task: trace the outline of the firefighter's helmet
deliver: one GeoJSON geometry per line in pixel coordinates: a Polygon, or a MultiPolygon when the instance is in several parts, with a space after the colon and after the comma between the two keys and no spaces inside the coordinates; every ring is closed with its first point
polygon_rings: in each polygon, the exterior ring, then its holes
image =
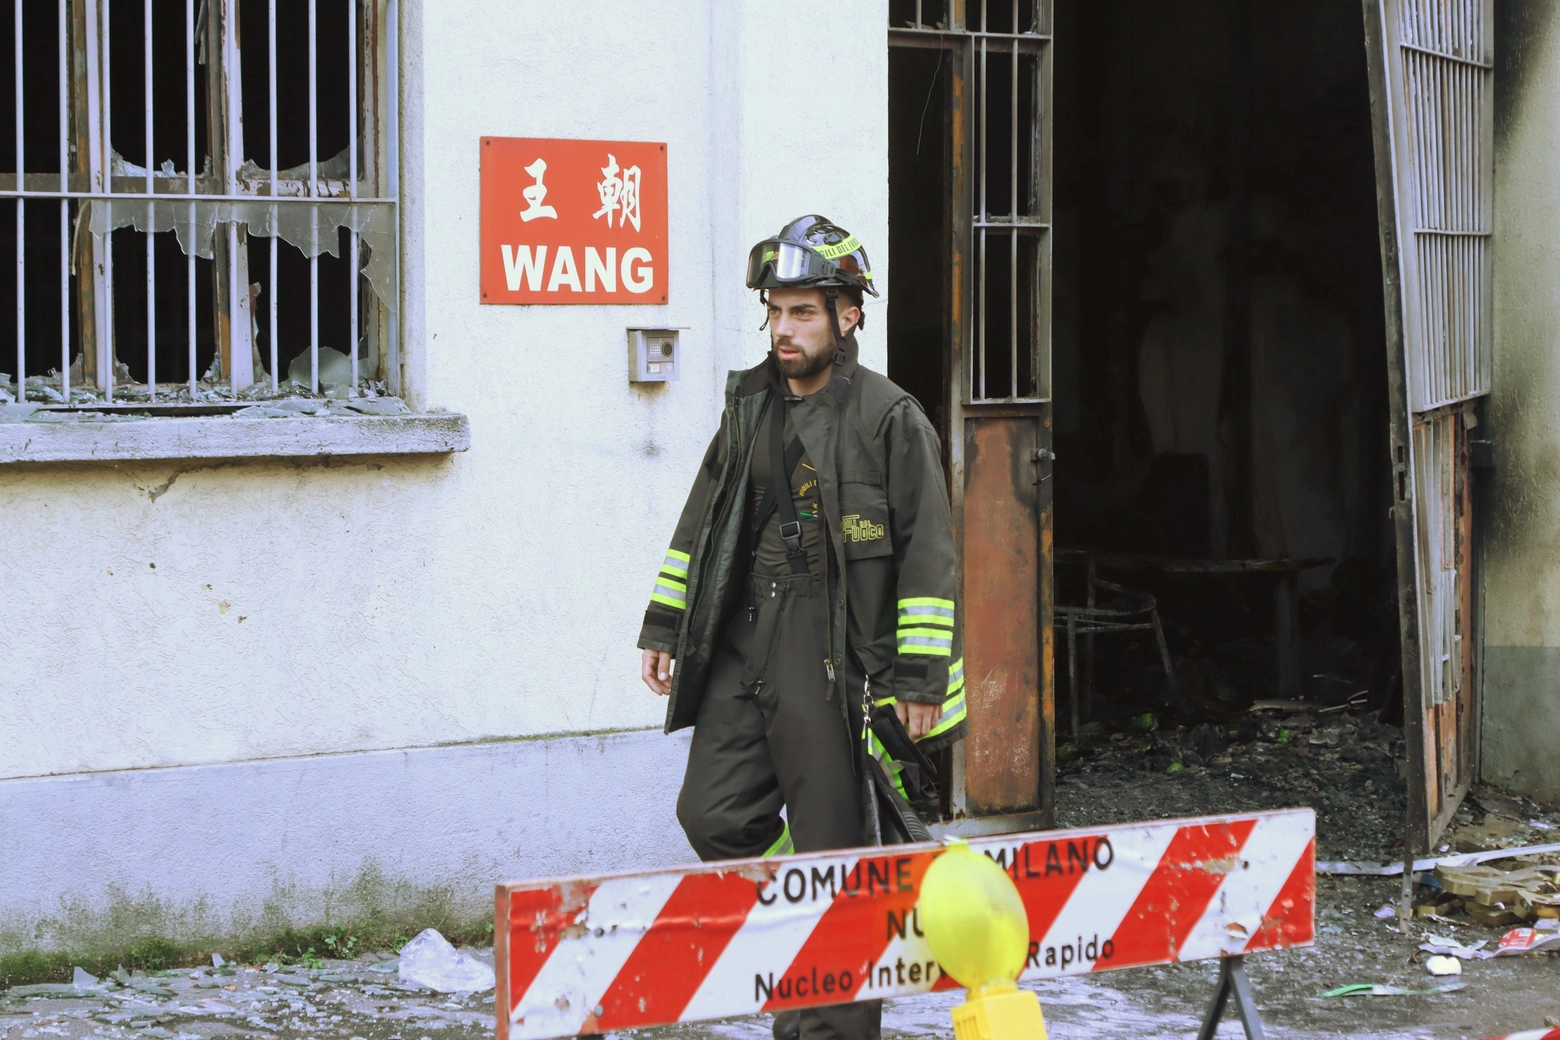
{"type": "Polygon", "coordinates": [[[852,288],[877,297],[878,293],[872,283],[872,274],[864,248],[856,237],[820,215],[808,214],[785,224],[778,234],[755,245],[750,252],[746,283],[748,288],[763,290],[782,288],[852,288]]]}

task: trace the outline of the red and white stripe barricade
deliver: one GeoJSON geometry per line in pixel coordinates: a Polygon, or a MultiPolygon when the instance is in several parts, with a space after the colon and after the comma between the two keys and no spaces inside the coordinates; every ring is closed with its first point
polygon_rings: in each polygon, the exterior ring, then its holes
{"type": "MultiPolygon", "coordinates": [[[[496,892],[497,1026],[499,1040],[528,1040],[915,994],[958,985],[939,971],[915,914],[919,883],[943,845],[918,844],[740,861],[588,879],[558,879],[499,885],[496,892]]],[[[1297,810],[974,838],[968,844],[1005,867],[1024,901],[1032,934],[1026,980],[1307,945],[1314,938],[1314,812],[1297,810]]]]}

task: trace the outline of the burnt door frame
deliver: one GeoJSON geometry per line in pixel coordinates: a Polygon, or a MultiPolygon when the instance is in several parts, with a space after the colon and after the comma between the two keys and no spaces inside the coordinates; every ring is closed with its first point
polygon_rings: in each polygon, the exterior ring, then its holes
{"type": "Polygon", "coordinates": [[[1476,419],[1477,398],[1489,392],[1491,367],[1490,258],[1493,170],[1492,0],[1456,0],[1458,19],[1447,17],[1450,6],[1415,0],[1363,0],[1378,198],[1390,407],[1389,431],[1408,784],[1407,854],[1428,851],[1450,821],[1477,774],[1480,711],[1477,582],[1468,430],[1476,419]]]}
{"type": "Polygon", "coordinates": [[[992,25],[987,0],[950,0],[944,5],[916,3],[912,27],[890,25],[889,46],[942,50],[950,84],[944,124],[950,166],[945,211],[947,306],[943,361],[949,489],[959,550],[958,577],[970,736],[953,748],[950,808],[956,830],[980,830],[982,818],[996,828],[1055,825],[1051,387],[1052,197],[1052,4],[1047,0],[1011,3],[1012,25],[992,25]],[[1006,247],[1005,352],[990,312],[1001,293],[988,293],[994,250],[1006,247]],[[987,175],[995,141],[1006,141],[1007,199],[994,198],[987,175]],[[1007,72],[1006,125],[998,125],[1004,99],[991,95],[995,61],[1007,72]],[[938,7],[942,27],[924,23],[927,7],[938,7]],[[992,371],[994,358],[1007,363],[1006,373],[992,371]]]}

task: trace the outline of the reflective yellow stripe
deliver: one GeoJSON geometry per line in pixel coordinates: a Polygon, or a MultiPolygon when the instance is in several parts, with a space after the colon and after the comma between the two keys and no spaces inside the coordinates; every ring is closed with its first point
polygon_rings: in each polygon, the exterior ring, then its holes
{"type": "Polygon", "coordinates": [[[936,614],[920,614],[918,615],[900,615],[898,622],[898,628],[914,627],[924,625],[932,625],[950,628],[954,627],[955,619],[951,614],[946,615],[936,614]]]}
{"type": "Polygon", "coordinates": [[[900,628],[897,635],[897,646],[900,654],[925,654],[951,657],[952,642],[950,630],[937,628],[900,628]]]}
{"type": "Polygon", "coordinates": [[[812,246],[813,250],[820,256],[831,261],[837,258],[853,252],[861,248],[861,244],[853,233],[837,244],[812,246]]]}
{"type": "Polygon", "coordinates": [[[686,583],[663,576],[658,578],[651,597],[652,602],[662,603],[680,610],[686,609],[686,583]]]}
{"type": "Polygon", "coordinates": [[[689,566],[687,559],[678,559],[679,554],[673,554],[669,553],[664,560],[661,569],[661,573],[683,578],[687,577],[689,566]]]}
{"type": "Polygon", "coordinates": [[[954,601],[932,597],[912,597],[898,600],[896,605],[902,610],[907,607],[925,606],[938,607],[951,611],[955,609],[954,601]]]}
{"type": "Polygon", "coordinates": [[[958,725],[967,716],[967,706],[962,696],[957,699],[957,709],[950,712],[946,706],[942,719],[921,739],[925,740],[939,735],[958,725]]]}
{"type": "Polygon", "coordinates": [[[767,850],[762,853],[762,857],[769,857],[779,855],[788,855],[794,852],[794,847],[787,823],[780,836],[767,850]]]}

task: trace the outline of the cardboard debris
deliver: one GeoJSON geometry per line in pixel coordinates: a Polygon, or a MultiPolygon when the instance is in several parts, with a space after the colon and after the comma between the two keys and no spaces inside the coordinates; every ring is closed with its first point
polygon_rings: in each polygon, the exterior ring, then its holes
{"type": "Polygon", "coordinates": [[[1435,877],[1445,891],[1463,898],[1465,911],[1477,922],[1488,925],[1511,924],[1543,918],[1560,918],[1560,866],[1542,866],[1508,871],[1481,865],[1457,866],[1439,864],[1434,869],[1435,877]]]}

